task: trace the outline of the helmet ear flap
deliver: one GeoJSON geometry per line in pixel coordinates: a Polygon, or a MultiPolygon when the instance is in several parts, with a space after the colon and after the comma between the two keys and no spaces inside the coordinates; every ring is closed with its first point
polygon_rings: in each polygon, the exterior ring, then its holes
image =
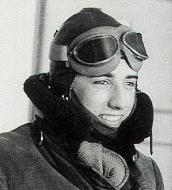
{"type": "Polygon", "coordinates": [[[121,125],[118,130],[118,138],[119,136],[120,140],[124,140],[125,138],[125,142],[132,144],[137,144],[141,142],[146,138],[150,136],[151,136],[153,122],[153,118],[154,114],[152,101],[151,100],[149,96],[145,93],[138,90],[136,94],[136,97],[137,101],[132,113],[128,120],[121,125]]]}

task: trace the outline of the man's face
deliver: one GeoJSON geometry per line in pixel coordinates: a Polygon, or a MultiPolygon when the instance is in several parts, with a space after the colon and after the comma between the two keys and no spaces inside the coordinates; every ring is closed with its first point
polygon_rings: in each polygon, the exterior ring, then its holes
{"type": "Polygon", "coordinates": [[[135,89],[138,76],[137,77],[137,72],[133,71],[127,64],[125,60],[121,60],[121,61],[117,68],[110,73],[103,76],[97,77],[89,77],[81,75],[77,75],[75,79],[73,89],[83,106],[84,106],[98,118],[102,122],[108,126],[114,128],[118,128],[122,122],[127,118],[131,111],[133,107],[135,99],[135,89]]]}

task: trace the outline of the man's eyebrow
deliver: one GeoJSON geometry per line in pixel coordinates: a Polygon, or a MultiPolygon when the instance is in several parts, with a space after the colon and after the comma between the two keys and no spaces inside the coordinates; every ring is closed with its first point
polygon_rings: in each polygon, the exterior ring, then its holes
{"type": "Polygon", "coordinates": [[[138,75],[129,75],[125,77],[127,78],[125,79],[132,79],[133,78],[138,79],[138,75]]]}
{"type": "MultiPolygon", "coordinates": [[[[128,75],[124,78],[129,79],[138,79],[138,75],[128,75]]],[[[104,77],[113,78],[114,76],[114,75],[110,73],[106,73],[108,74],[105,74],[97,77],[104,77]]],[[[95,76],[95,78],[96,78],[96,77],[95,76]]]]}
{"type": "MultiPolygon", "coordinates": [[[[133,78],[138,79],[138,75],[128,75],[127,74],[126,79],[129,79],[133,78]]],[[[103,78],[103,76],[106,77],[112,78],[113,76],[113,74],[109,73],[102,75],[103,78]]],[[[101,76],[100,75],[100,77],[101,77],[101,76]]]]}
{"type": "MultiPolygon", "coordinates": [[[[108,74],[99,75],[101,76],[94,76],[94,78],[103,77],[105,77],[112,78],[114,75],[110,73],[106,73],[108,74]]],[[[93,78],[91,77],[93,76],[89,77],[89,78],[93,78]]]]}
{"type": "Polygon", "coordinates": [[[112,78],[114,76],[112,75],[114,74],[108,73],[101,76],[112,78]]]}

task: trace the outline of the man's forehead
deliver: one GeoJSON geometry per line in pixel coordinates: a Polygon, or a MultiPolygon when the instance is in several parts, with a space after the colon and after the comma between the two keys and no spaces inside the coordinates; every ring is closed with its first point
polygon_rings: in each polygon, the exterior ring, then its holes
{"type": "Polygon", "coordinates": [[[113,78],[118,78],[116,77],[131,79],[133,78],[138,79],[138,72],[132,70],[129,66],[125,60],[121,60],[120,63],[117,68],[110,72],[109,73],[98,76],[86,76],[78,73],[77,75],[79,78],[79,76],[83,78],[94,79],[102,77],[113,78]]]}
{"type": "MultiPolygon", "coordinates": [[[[126,75],[126,78],[131,79],[129,78],[134,78],[138,79],[138,74],[136,73],[134,74],[130,74],[126,75]]],[[[103,76],[106,77],[111,78],[115,77],[115,74],[111,73],[107,73],[109,74],[102,75],[103,78],[103,76]]]]}
{"type": "Polygon", "coordinates": [[[119,65],[114,70],[109,73],[99,76],[99,77],[103,77],[103,76],[105,77],[112,78],[119,75],[122,76],[129,78],[136,78],[137,80],[138,76],[138,72],[132,70],[125,60],[121,60],[119,65]]]}

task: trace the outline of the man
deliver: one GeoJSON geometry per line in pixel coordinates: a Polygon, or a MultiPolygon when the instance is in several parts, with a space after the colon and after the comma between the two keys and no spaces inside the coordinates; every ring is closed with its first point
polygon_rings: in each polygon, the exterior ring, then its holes
{"type": "Polygon", "coordinates": [[[150,98],[144,93],[139,91],[137,87],[138,73],[143,63],[148,57],[143,43],[141,34],[131,30],[130,28],[122,25],[114,19],[100,10],[95,8],[86,8],[71,17],[64,23],[59,32],[56,32],[50,48],[50,73],[46,74],[45,73],[32,76],[25,81],[24,88],[26,93],[41,114],[36,116],[35,121],[20,127],[8,133],[1,134],[0,141],[0,149],[1,153],[0,166],[0,185],[1,189],[26,189],[48,190],[57,189],[84,189],[98,189],[115,189],[127,190],[131,189],[160,190],[164,189],[161,174],[157,165],[152,159],[145,156],[134,148],[134,144],[142,142],[146,138],[151,136],[151,131],[153,119],[153,108],[150,98]]]}

